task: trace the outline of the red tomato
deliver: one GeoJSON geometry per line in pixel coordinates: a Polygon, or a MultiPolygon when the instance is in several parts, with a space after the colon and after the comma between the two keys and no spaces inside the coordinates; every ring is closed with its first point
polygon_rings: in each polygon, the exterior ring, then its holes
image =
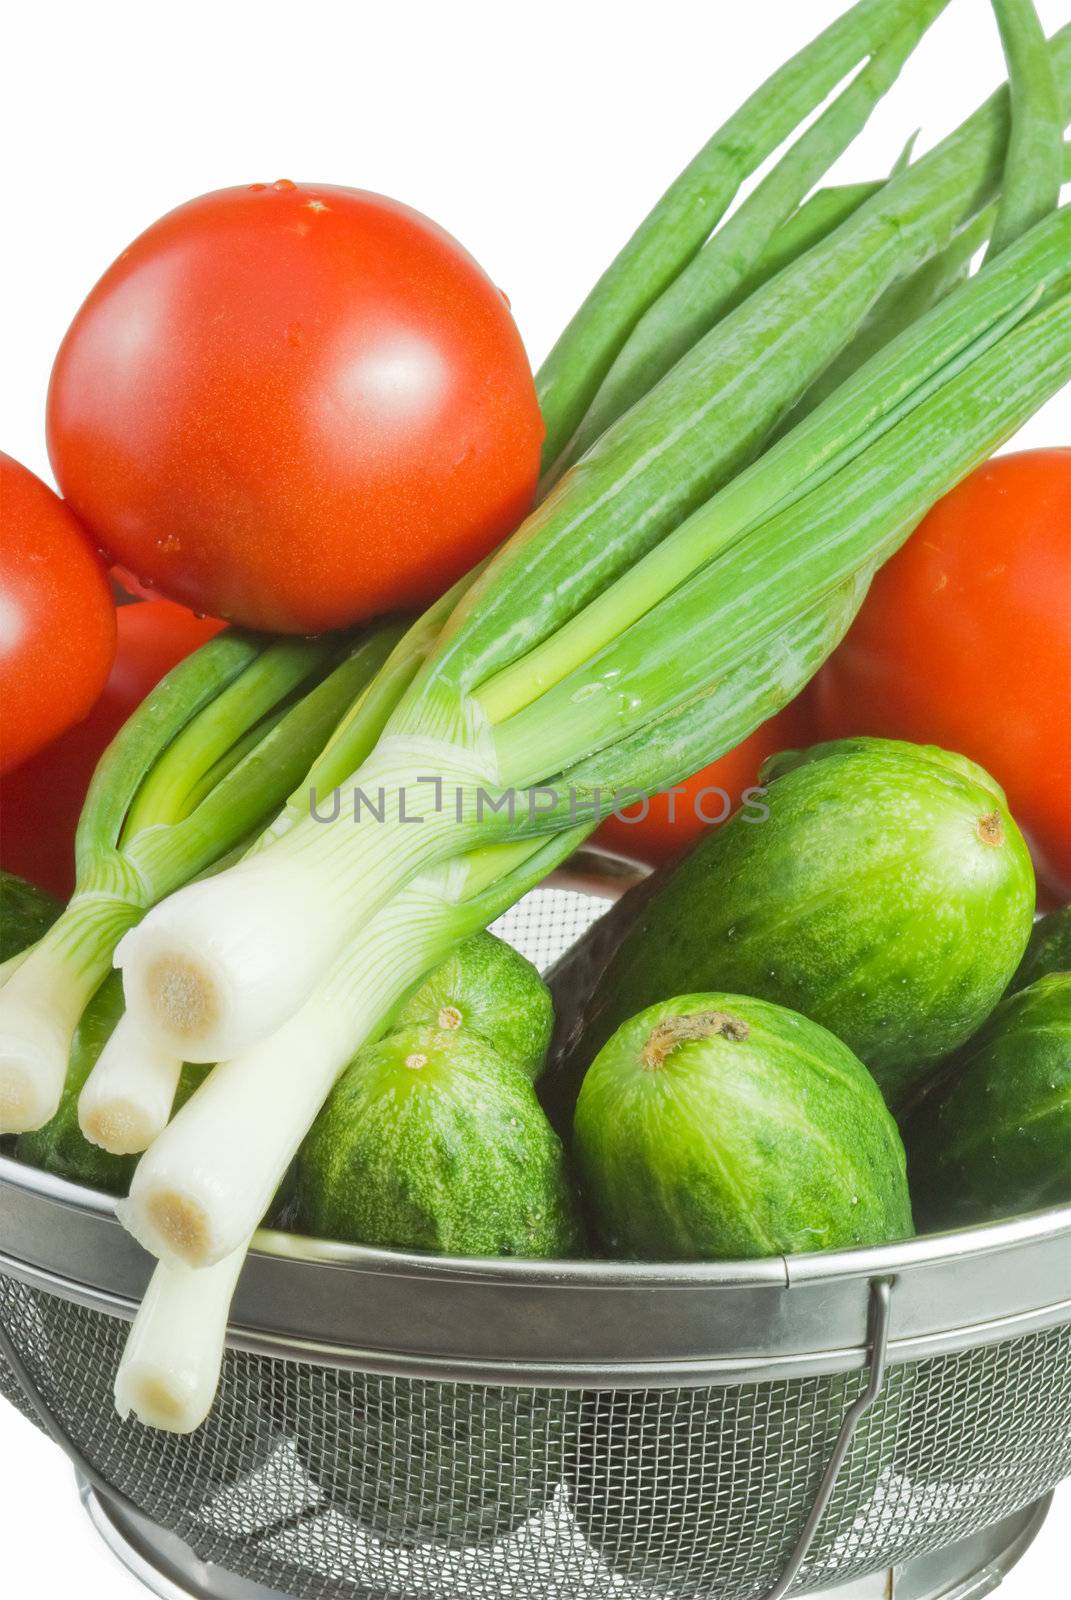
{"type": "Polygon", "coordinates": [[[525,352],[503,296],[456,241],[421,214],[374,193],[282,181],[217,191],[183,205],[150,227],[107,271],[76,316],[55,361],[48,402],[48,450],[65,494],[115,561],[162,593],[197,610],[274,631],[315,632],[432,600],[502,539],[525,515],[534,494],[543,426],[525,352]]]}
{"type": "Polygon", "coordinates": [[[12,458],[0,452],[0,498],[3,522],[3,543],[0,567],[0,699],[3,705],[0,771],[21,762],[86,716],[104,685],[115,651],[115,610],[103,565],[75,516],[48,486],[12,458]]]}
{"type": "Polygon", "coordinates": [[[176,664],[220,630],[220,621],[195,618],[189,611],[165,600],[121,605],[117,614],[118,645],[115,661],[102,694],[88,718],[16,770],[5,774],[0,788],[0,865],[65,899],[74,887],[74,834],[91,776],[104,749],[151,688],[176,664]]]}
{"type": "Polygon", "coordinates": [[[859,617],[812,687],[822,737],[874,734],[940,744],[978,760],[1006,789],[1012,811],[1034,842],[1042,872],[1071,887],[1071,451],[1062,447],[1002,457],[987,463],[937,504],[901,551],[877,574],[859,617]]]}
{"type": "Polygon", "coordinates": [[[798,699],[758,728],[737,746],[672,791],[652,797],[645,812],[642,803],[625,808],[621,815],[608,817],[596,832],[593,841],[618,854],[654,866],[677,857],[711,827],[720,826],[741,804],[747,789],[757,786],[760,765],[772,754],[810,742],[798,699]]]}
{"type": "Polygon", "coordinates": [[[137,599],[151,601],[161,599],[151,586],[143,584],[131,574],[119,566],[112,566],[110,576],[113,582],[123,594],[136,597],[137,599]]]}

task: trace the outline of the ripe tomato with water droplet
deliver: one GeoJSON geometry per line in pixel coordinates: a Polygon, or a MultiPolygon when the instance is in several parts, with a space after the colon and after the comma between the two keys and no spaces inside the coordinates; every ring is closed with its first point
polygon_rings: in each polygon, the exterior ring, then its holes
{"type": "Polygon", "coordinates": [[[48,407],[49,451],[62,491],[114,562],[169,599],[253,626],[305,635],[433,600],[513,530],[531,506],[544,428],[524,348],[502,294],[456,240],[424,216],[383,196],[352,189],[280,180],[208,193],[155,222],[107,271],[76,316],[54,364],[48,407]]]}

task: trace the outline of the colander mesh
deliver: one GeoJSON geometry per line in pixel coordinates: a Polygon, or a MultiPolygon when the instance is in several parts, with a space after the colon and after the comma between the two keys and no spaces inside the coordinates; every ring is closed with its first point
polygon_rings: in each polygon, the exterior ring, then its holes
{"type": "MultiPolygon", "coordinates": [[[[585,1392],[430,1382],[270,1359],[228,1349],[218,1401],[206,1426],[187,1439],[154,1432],[115,1416],[111,1390],[127,1330],[124,1321],[0,1276],[0,1319],[56,1417],[100,1478],[150,1518],[186,1541],[200,1559],[297,1600],[564,1600],[663,1596],[668,1600],[759,1600],[778,1579],[809,1510],[846,1410],[861,1391],[863,1375],[841,1373],[745,1385],[585,1392]]],[[[883,1394],[859,1430],[799,1582],[801,1592],[849,1580],[949,1545],[1028,1505],[1071,1472],[1071,1330],[1071,1324],[890,1369],[883,1394]]],[[[546,889],[513,910],[498,929],[543,967],[556,958],[606,904],[586,895],[546,889]]],[[[31,1415],[10,1369],[0,1360],[0,1391],[31,1415]]]]}
{"type": "MultiPolygon", "coordinates": [[[[300,1600],[410,1597],[414,1600],[601,1600],[630,1594],[756,1600],[774,1584],[800,1531],[847,1406],[859,1393],[860,1374],[840,1374],[726,1387],[573,1392],[429,1382],[345,1371],[228,1351],[219,1401],[205,1429],[186,1439],[155,1433],[115,1416],[110,1390],[126,1331],[124,1322],[0,1277],[0,1316],[48,1403],[101,1478],[153,1520],[186,1540],[199,1558],[300,1600]]],[[[886,1390],[857,1438],[800,1581],[801,1591],[847,1580],[946,1546],[1031,1503],[1071,1471],[1071,1325],[892,1369],[886,1390]]],[[[0,1368],[0,1388],[17,1400],[12,1374],[0,1368]]]]}
{"type": "Polygon", "coordinates": [[[535,889],[493,924],[491,931],[516,947],[541,970],[545,970],[582,936],[613,902],[611,898],[587,892],[554,887],[535,889]]]}

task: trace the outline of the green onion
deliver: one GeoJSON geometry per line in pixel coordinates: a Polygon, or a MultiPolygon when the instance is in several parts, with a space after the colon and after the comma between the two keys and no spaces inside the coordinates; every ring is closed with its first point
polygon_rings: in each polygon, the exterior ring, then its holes
{"type": "Polygon", "coordinates": [[[845,76],[924,8],[921,0],[862,0],[771,76],[714,135],[670,187],[594,287],[553,348],[538,376],[537,385],[547,431],[544,447],[544,465],[554,462],[575,430],[617,354],[641,316],[698,251],[731,204],[742,182],[819,106],[845,76]]]}
{"type": "Polygon", "coordinates": [[[764,284],[832,234],[868,200],[880,191],[887,179],[820,188],[802,204],[770,238],[752,269],[730,295],[726,309],[734,309],[764,284]]]}
{"type": "Polygon", "coordinates": [[[810,190],[858,134],[947,0],[933,0],[883,46],[823,114],[813,123],[718,232],[703,247],[636,324],[610,368],[572,440],[553,465],[550,475],[557,477],[582,454],[705,334],[735,301],[740,288],[780,226],[792,216],[810,190]]]}
{"type": "Polygon", "coordinates": [[[86,1079],[78,1098],[78,1121],[81,1132],[88,1142],[116,1156],[139,1154],[161,1133],[170,1120],[184,1062],[154,1041],[145,1039],[127,1014],[123,1012],[86,1079]]]}
{"type": "MultiPolygon", "coordinates": [[[[893,286],[881,299],[852,342],[810,388],[777,432],[785,432],[838,388],[872,356],[944,298],[949,291],[967,279],[973,259],[991,236],[997,213],[996,204],[989,205],[957,235],[950,245],[909,277],[893,286]]],[[[1071,181],[1071,145],[1063,146],[1063,170],[1066,181],[1071,181]]]]}
{"type": "MultiPolygon", "coordinates": [[[[556,728],[555,753],[574,760],[611,743],[620,727],[641,724],[650,711],[684,700],[729,667],[748,646],[863,565],[887,560],[936,499],[996,448],[1071,375],[1071,315],[1066,297],[1024,318],[937,387],[856,456],[796,502],[750,532],[729,558],[711,561],[615,641],[496,731],[496,740],[506,781],[525,782],[545,765],[548,728],[556,728]]],[[[649,787],[654,774],[640,769],[636,782],[649,787]]]]}
{"type": "Polygon", "coordinates": [[[364,650],[375,653],[367,656],[363,668],[364,687],[339,721],[280,814],[257,843],[259,849],[284,833],[295,823],[308,816],[318,797],[326,796],[356,770],[372,752],[398,702],[433,649],[445,620],[484,566],[484,562],[455,585],[411,625],[381,626],[370,638],[364,650]]]}
{"type": "MultiPolygon", "coordinates": [[[[868,200],[880,191],[890,179],[826,187],[816,190],[774,233],[764,247],[756,263],[727,298],[724,312],[734,309],[771,279],[831,235],[868,200]]],[[[890,178],[907,168],[917,135],[911,135],[890,173],[890,178]]]]}
{"type": "Polygon", "coordinates": [[[116,1408],[123,1421],[133,1414],[147,1427],[178,1434],[191,1434],[208,1418],[218,1386],[224,1349],[228,1314],[250,1241],[212,1268],[198,1271],[179,1265],[158,1265],[131,1328],[116,1379],[114,1392],[116,1408]]]}
{"type": "Polygon", "coordinates": [[[862,448],[873,436],[873,430],[894,420],[900,407],[918,397],[920,385],[940,376],[949,361],[973,347],[977,338],[1021,309],[1039,283],[1066,275],[1071,241],[1071,212],[1063,211],[1040,227],[1031,238],[910,329],[832,397],[828,409],[788,436],[788,441],[744,472],[555,634],[479,687],[475,693],[490,722],[500,724],[622,632],[701,565],[730,545],[755,519],[770,512],[789,493],[850,450],[862,448]]]}
{"type": "Polygon", "coordinates": [[[775,438],[788,431],[901,332],[910,327],[957,286],[969,278],[972,261],[991,235],[997,209],[991,204],[957,234],[950,245],[902,281],[895,283],[882,297],[855,337],[812,385],[775,432],[775,438]]]}
{"type": "MultiPolygon", "coordinates": [[[[406,641],[420,633],[399,623],[383,625],[358,642],[338,668],[304,699],[297,739],[285,707],[275,710],[269,724],[262,721],[228,753],[228,759],[210,769],[217,781],[206,784],[206,794],[217,788],[212,805],[197,815],[197,827],[206,838],[219,837],[214,815],[244,804],[258,790],[262,775],[275,795],[280,782],[274,767],[284,758],[287,771],[318,748],[327,732],[335,725],[309,772],[272,824],[249,848],[256,850],[308,813],[317,774],[330,769],[330,761],[360,753],[363,746],[348,743],[356,714],[368,699],[366,684],[379,699],[399,693],[393,664],[406,641]],[[336,722],[341,705],[358,693],[346,715],[336,722]],[[285,759],[278,746],[287,745],[285,759]]],[[[143,1036],[133,1019],[124,1014],[104,1047],[79,1097],[79,1124],[87,1140],[114,1154],[134,1154],[146,1149],[168,1123],[184,1062],[175,1050],[143,1036]]]]}
{"type": "Polygon", "coordinates": [[[55,1113],[65,1076],[70,1043],[82,1011],[108,971],[115,944],[140,911],[131,906],[143,890],[136,873],[128,870],[118,850],[119,834],[133,798],[157,756],[227,685],[258,661],[267,641],[232,631],[215,638],[183,663],[150,695],[109,747],[91,784],[76,840],[77,886],[71,904],[50,931],[27,956],[0,991],[0,1131],[25,1132],[41,1126],[55,1113]]]}
{"type": "Polygon", "coordinates": [[[454,825],[448,808],[436,808],[436,789],[423,776],[466,788],[488,776],[476,757],[464,748],[440,751],[427,741],[382,741],[365,768],[360,790],[330,822],[320,813],[294,823],[282,837],[255,851],[227,873],[224,895],[214,893],[210,878],[192,883],[167,899],[162,916],[151,915],[120,942],[114,958],[123,971],[128,1011],[144,1033],[189,1061],[210,1062],[233,1057],[281,1025],[306,998],[347,943],[354,924],[375,914],[410,876],[476,843],[479,829],[454,825]],[[364,864],[349,874],[339,869],[355,852],[334,850],[329,844],[345,835],[374,843],[364,864]],[[280,967],[275,929],[290,928],[288,960],[280,967]],[[257,927],[266,938],[248,936],[257,927]]]}
{"type": "MultiPolygon", "coordinates": [[[[280,1019],[264,1032],[281,1028],[322,978],[331,944],[318,944],[319,930],[305,922],[306,936],[293,943],[289,961],[271,993],[258,989],[251,999],[249,963],[242,964],[242,950],[251,946],[250,927],[262,925],[271,933],[291,929],[300,909],[290,894],[315,895],[318,923],[334,931],[337,952],[379,942],[384,936],[371,930],[353,946],[354,905],[380,907],[413,867],[410,841],[427,848],[430,861],[471,847],[469,872],[482,856],[481,844],[510,826],[505,812],[474,823],[470,807],[460,823],[448,802],[439,818],[425,813],[426,823],[411,829],[392,819],[363,826],[371,847],[383,839],[394,845],[385,867],[401,863],[400,878],[382,880],[383,862],[372,872],[362,852],[353,848],[349,824],[320,826],[308,845],[330,844],[325,864],[313,866],[306,851],[285,864],[281,873],[277,847],[252,857],[246,865],[257,869],[257,888],[272,909],[250,918],[241,872],[229,876],[228,893],[212,913],[213,966],[195,960],[196,944],[181,930],[203,926],[204,905],[190,888],[166,902],[140,968],[128,948],[119,952],[142,1031],[175,1054],[216,1059],[228,1054],[218,1023],[236,1010],[251,1047],[258,1027],[264,1027],[266,1008],[280,1019]],[[203,1027],[201,1037],[191,1038],[188,1017],[170,1015],[166,1001],[149,982],[140,998],[134,985],[154,959],[173,958],[178,947],[182,971],[212,999],[205,1008],[217,1031],[203,1027]],[[219,984],[219,952],[233,924],[241,941],[232,960],[233,977],[219,984]],[[372,901],[370,879],[380,885],[379,897],[372,901]],[[309,944],[314,944],[316,960],[309,960],[309,944]]],[[[694,754],[688,772],[701,764],[701,748],[709,755],[730,747],[801,689],[842,636],[866,589],[854,580],[725,677],[723,692],[688,710],[688,719],[669,717],[645,734],[644,743],[664,763],[694,754]]],[[[575,815],[568,799],[555,810],[558,828],[579,829],[570,850],[614,803],[613,788],[631,784],[631,775],[594,797],[589,775],[581,767],[568,778],[576,793],[575,815]]],[[[410,815],[434,794],[409,765],[394,768],[393,783],[405,785],[410,815]]],[[[633,750],[627,739],[622,745],[622,762],[631,763],[633,750]]],[[[494,861],[503,846],[491,844],[488,855],[494,861]]],[[[462,770],[458,785],[471,796],[462,770]]],[[[342,1000],[333,1002],[333,1013],[341,1014],[342,1000]]],[[[497,799],[497,789],[488,782],[487,792],[497,799]]]]}
{"type": "Polygon", "coordinates": [[[384,652],[334,639],[273,643],[238,631],[221,634],[181,664],[146,698],[103,756],[90,787],[76,838],[76,892],[63,914],[6,981],[0,994],[0,1132],[25,1132],[40,1127],[54,1115],[63,1087],[71,1041],[83,1010],[110,969],[116,945],[150,905],[214,863],[263,825],[306,769],[361,686],[380,664],[384,652]],[[208,793],[202,793],[205,778],[222,763],[225,770],[208,793]],[[224,755],[237,744],[246,752],[229,768],[224,755]]]}
{"type": "MultiPolygon", "coordinates": [[[[719,324],[572,469],[471,588],[448,625],[433,671],[420,674],[409,693],[422,727],[432,721],[440,736],[465,738],[465,729],[449,730],[460,697],[548,637],[752,459],[770,430],[850,339],[885,289],[949,242],[963,222],[988,202],[999,180],[1008,119],[1006,91],[989,102],[949,138],[892,181],[828,240],[781,273],[719,324]]],[[[1057,35],[1052,55],[1065,87],[1071,91],[1071,26],[1057,35]]]]}
{"type": "Polygon", "coordinates": [[[603,816],[621,804],[685,780],[703,766],[737,746],[755,728],[794,699],[841,640],[864,599],[872,574],[869,569],[860,571],[754,649],[746,653],[721,677],[606,748],[576,763],[550,779],[563,798],[538,816],[538,827],[565,826],[578,815],[603,816]],[[654,786],[640,782],[645,771],[657,771],[661,775],[654,786]]]}
{"type": "Polygon", "coordinates": [[[431,884],[405,891],[365,944],[366,960],[348,962],[348,976],[338,973],[340,1007],[352,1029],[342,1046],[332,1047],[339,1015],[324,991],[287,1032],[301,1066],[286,1049],[260,1050],[209,1075],[196,1110],[178,1114],[172,1134],[171,1165],[182,1173],[206,1126],[213,1141],[224,1118],[239,1134],[229,1142],[245,1146],[248,1159],[236,1162],[230,1147],[211,1169],[222,1174],[225,1186],[204,1197],[164,1180],[153,1187],[151,1165],[144,1179],[151,1196],[142,1209],[156,1213],[148,1235],[168,1258],[159,1262],[129,1335],[114,1389],[119,1415],[134,1415],[147,1426],[175,1433],[193,1433],[208,1416],[218,1384],[229,1308],[252,1237],[242,1238],[213,1265],[191,1267],[180,1256],[203,1260],[185,1232],[178,1251],[168,1231],[156,1236],[157,1222],[178,1216],[191,1221],[193,1238],[204,1242],[233,1239],[244,1217],[258,1223],[266,1194],[270,1199],[335,1080],[359,1047],[384,1029],[403,998],[460,939],[488,923],[577,846],[588,830],[582,826],[547,842],[479,850],[439,882],[459,893],[456,905],[435,897],[431,884]],[[408,925],[403,949],[393,949],[389,930],[403,921],[408,925]]]}
{"type": "Polygon", "coordinates": [[[200,711],[210,706],[217,695],[261,656],[268,643],[267,638],[230,628],[201,647],[172,670],[143,701],[106,750],[94,774],[80,818],[76,841],[77,882],[81,883],[99,874],[101,856],[116,848],[133,799],[159,756],[200,711]]]}
{"type": "Polygon", "coordinates": [[[411,882],[372,920],[365,937],[346,950],[312,996],[283,1027],[241,1055],[217,1065],[139,1163],[122,1218],[129,1230],[162,1261],[210,1267],[240,1248],[260,1220],[335,1081],[359,1048],[385,1027],[397,1005],[458,942],[489,923],[572,852],[593,826],[592,820],[543,840],[485,849],[411,882]]]}
{"type": "Polygon", "coordinates": [[[328,642],[286,639],[267,647],[255,664],[233,680],[194,721],[186,726],[160,755],[134,795],[123,823],[121,841],[132,841],[143,829],[180,820],[190,813],[192,793],[199,778],[214,767],[247,732],[255,735],[260,718],[269,716],[288,696],[330,659],[332,647],[328,642]]]}
{"type": "Polygon", "coordinates": [[[1060,90],[1043,31],[1032,0],[993,0],[1009,72],[1012,124],[1005,165],[1003,190],[989,254],[996,255],[1058,205],[1063,171],[1062,135],[1064,119],[1060,90]]]}

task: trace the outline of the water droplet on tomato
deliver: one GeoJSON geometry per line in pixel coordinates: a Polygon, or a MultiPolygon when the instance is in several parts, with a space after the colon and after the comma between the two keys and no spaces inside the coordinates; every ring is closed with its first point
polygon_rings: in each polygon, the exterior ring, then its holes
{"type": "Polygon", "coordinates": [[[267,185],[262,182],[256,182],[248,185],[248,190],[252,192],[260,192],[267,189],[267,185]]]}
{"type": "Polygon", "coordinates": [[[295,190],[296,186],[294,182],[288,179],[282,178],[274,182],[272,186],[274,190],[283,192],[295,190]]]}

